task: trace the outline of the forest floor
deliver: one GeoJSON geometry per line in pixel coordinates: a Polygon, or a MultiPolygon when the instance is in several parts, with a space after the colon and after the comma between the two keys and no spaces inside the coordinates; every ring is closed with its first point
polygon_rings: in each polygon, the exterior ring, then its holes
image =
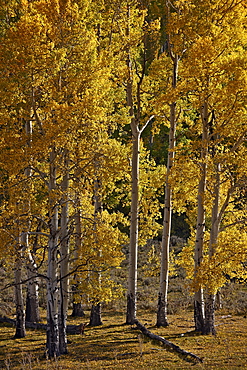
{"type": "MultiPolygon", "coordinates": [[[[169,370],[186,369],[247,369],[247,318],[243,316],[230,315],[218,312],[216,318],[217,336],[204,336],[196,334],[193,330],[193,312],[185,312],[168,316],[170,324],[167,328],[155,328],[155,314],[149,314],[143,311],[138,313],[138,320],[146,326],[151,332],[161,336],[186,350],[195,354],[203,359],[203,363],[192,364],[179,357],[177,353],[167,351],[164,347],[145,338],[138,329],[124,324],[125,320],[124,312],[102,312],[103,325],[98,327],[86,327],[84,335],[68,335],[69,342],[68,347],[69,353],[54,361],[48,360],[44,354],[45,350],[46,333],[41,330],[28,330],[25,339],[13,339],[14,329],[10,324],[0,324],[0,369],[30,370],[35,369],[58,370],[105,369],[109,370],[124,369],[160,370],[165,369],[169,370]]],[[[88,316],[82,319],[76,319],[69,318],[69,324],[78,324],[88,321],[88,316]]]]}

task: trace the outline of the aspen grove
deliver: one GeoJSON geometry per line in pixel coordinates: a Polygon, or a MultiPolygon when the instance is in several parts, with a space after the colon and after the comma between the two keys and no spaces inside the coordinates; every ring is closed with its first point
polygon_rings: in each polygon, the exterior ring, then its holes
{"type": "Polygon", "coordinates": [[[15,338],[25,338],[25,322],[39,322],[39,279],[46,282],[47,339],[45,347],[50,358],[68,353],[66,326],[69,307],[79,307],[83,316],[83,305],[91,306],[90,325],[102,325],[101,306],[125,297],[124,309],[127,324],[134,324],[138,315],[138,273],[140,268],[139,252],[141,247],[148,253],[147,242],[161,240],[161,249],[154,258],[158,276],[156,326],[167,326],[169,322],[167,307],[169,301],[168,294],[172,224],[180,214],[190,234],[175,261],[185,272],[194,302],[194,329],[203,334],[216,334],[214,319],[216,296],[229,278],[245,279],[247,256],[247,187],[247,8],[245,0],[119,0],[115,1],[77,0],[1,0],[0,13],[0,212],[1,266],[12,274],[11,283],[15,297],[16,317],[15,338]],[[123,271],[124,285],[115,278],[117,271],[123,271]]]}

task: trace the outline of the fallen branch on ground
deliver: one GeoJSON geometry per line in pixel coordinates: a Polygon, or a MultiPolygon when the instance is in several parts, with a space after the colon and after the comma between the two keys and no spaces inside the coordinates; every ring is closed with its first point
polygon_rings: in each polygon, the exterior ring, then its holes
{"type": "Polygon", "coordinates": [[[143,325],[136,319],[134,322],[139,330],[146,336],[153,340],[159,341],[160,342],[165,345],[166,349],[174,351],[178,353],[183,359],[188,361],[191,357],[194,361],[202,363],[203,361],[201,358],[194,354],[190,352],[186,351],[182,349],[178,346],[162,337],[154,334],[152,333],[143,325]]]}
{"type": "MultiPolygon", "coordinates": [[[[69,334],[83,334],[83,332],[81,328],[82,324],[78,325],[67,325],[66,332],[69,334]]],[[[26,328],[37,329],[45,330],[47,329],[47,325],[46,324],[31,322],[25,322],[25,326],[26,328]]],[[[0,317],[0,322],[4,323],[8,323],[13,325],[14,327],[16,323],[15,319],[11,319],[6,317],[0,317]]],[[[87,324],[83,324],[84,328],[86,325],[87,324]]]]}

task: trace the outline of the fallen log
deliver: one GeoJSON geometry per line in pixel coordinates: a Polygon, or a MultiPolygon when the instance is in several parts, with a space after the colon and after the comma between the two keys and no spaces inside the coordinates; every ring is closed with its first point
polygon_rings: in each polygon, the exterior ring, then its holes
{"type": "MultiPolygon", "coordinates": [[[[67,334],[83,334],[82,330],[81,328],[82,324],[78,325],[67,325],[67,326],[66,330],[67,334]]],[[[45,324],[33,322],[25,322],[25,326],[26,328],[35,329],[47,330],[47,325],[45,324]]],[[[0,322],[4,323],[8,323],[13,325],[15,327],[16,321],[17,320],[5,317],[0,317],[0,322]]],[[[84,327],[87,325],[83,324],[84,327]]]]}
{"type": "Polygon", "coordinates": [[[139,330],[146,336],[153,340],[161,342],[166,348],[168,350],[177,352],[181,357],[182,358],[187,361],[191,361],[192,358],[194,360],[193,361],[202,363],[203,359],[192,353],[184,350],[180,348],[180,347],[160,336],[156,335],[151,332],[143,325],[136,319],[134,322],[139,330]]]}
{"type": "Polygon", "coordinates": [[[15,321],[16,320],[5,317],[0,317],[0,322],[4,323],[8,323],[13,325],[14,327],[15,325],[15,321]]]}

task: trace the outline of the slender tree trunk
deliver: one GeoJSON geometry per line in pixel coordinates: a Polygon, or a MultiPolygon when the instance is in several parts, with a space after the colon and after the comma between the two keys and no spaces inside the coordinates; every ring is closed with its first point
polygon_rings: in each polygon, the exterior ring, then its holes
{"type": "MultiPolygon", "coordinates": [[[[143,50],[141,74],[137,73],[138,81],[136,84],[135,101],[134,105],[133,96],[133,76],[135,68],[132,66],[130,46],[127,46],[127,53],[126,64],[128,73],[126,87],[126,91],[127,105],[129,109],[129,113],[132,139],[132,159],[131,182],[131,209],[130,232],[129,261],[128,290],[127,295],[126,324],[133,324],[136,317],[137,273],[138,241],[139,207],[139,167],[140,145],[140,139],[142,133],[154,116],[150,117],[145,124],[140,127],[142,108],[142,102],[141,98],[142,94],[142,89],[141,89],[144,77],[145,77],[148,60],[146,53],[147,47],[147,34],[145,34],[143,40],[144,45],[143,50]]],[[[131,21],[130,10],[130,4],[127,7],[127,17],[126,36],[129,40],[131,46],[130,33],[130,25],[131,21]]]]}
{"type": "Polygon", "coordinates": [[[25,314],[23,298],[23,293],[21,281],[22,269],[22,262],[21,257],[17,258],[16,262],[15,273],[15,294],[16,314],[16,330],[14,338],[21,338],[25,337],[26,333],[25,328],[25,314]]]}
{"type": "MultiPolygon", "coordinates": [[[[100,192],[101,184],[99,178],[98,170],[99,168],[99,164],[97,160],[95,160],[95,171],[94,192],[94,212],[95,234],[95,244],[98,250],[97,251],[99,257],[101,257],[102,253],[101,247],[97,238],[96,232],[98,220],[99,215],[102,213],[102,207],[101,196],[100,192]]],[[[95,326],[102,325],[101,312],[101,302],[96,302],[98,303],[93,303],[91,310],[90,317],[90,326],[95,326]]],[[[96,280],[100,287],[101,285],[101,273],[99,272],[93,272],[94,275],[96,275],[96,280]]]]}
{"type": "MultiPolygon", "coordinates": [[[[131,181],[131,209],[130,232],[129,259],[128,289],[127,296],[126,324],[133,324],[136,317],[136,304],[137,282],[137,267],[138,245],[139,197],[139,163],[140,141],[141,134],[139,128],[139,123],[135,116],[133,98],[133,90],[132,65],[131,61],[130,50],[128,50],[127,59],[128,76],[126,92],[127,94],[127,105],[129,108],[130,121],[132,136],[132,158],[131,181]]],[[[127,19],[130,20],[130,7],[127,8],[127,19]]],[[[127,37],[129,37],[129,24],[127,24],[126,33],[127,37]]],[[[138,102],[138,110],[137,115],[140,119],[140,105],[138,102]]],[[[138,84],[138,92],[140,89],[140,84],[138,84]]]]}
{"type": "MultiPolygon", "coordinates": [[[[100,191],[101,185],[99,178],[99,162],[96,157],[94,162],[95,168],[94,191],[94,223],[95,231],[96,231],[97,227],[98,219],[98,215],[100,215],[102,211],[102,204],[100,191]]],[[[102,325],[101,312],[101,302],[96,302],[98,303],[92,304],[90,316],[90,321],[89,325],[92,326],[97,326],[102,325]]],[[[100,54],[100,46],[101,28],[99,23],[97,26],[97,31],[98,45],[97,49],[98,57],[100,54]]],[[[95,232],[95,242],[97,249],[98,247],[98,252],[97,252],[99,256],[100,257],[102,253],[101,247],[99,244],[97,237],[96,232],[95,232]]],[[[99,272],[95,272],[92,274],[96,275],[96,280],[100,287],[101,285],[101,273],[99,272]]]]}
{"type": "MultiPolygon", "coordinates": [[[[79,259],[78,258],[78,251],[80,250],[81,246],[82,239],[81,232],[81,218],[80,203],[78,198],[77,201],[77,210],[75,218],[75,232],[76,230],[75,239],[75,260],[79,259]]],[[[77,296],[77,292],[78,284],[77,285],[78,277],[76,273],[74,276],[74,280],[75,282],[72,288],[73,304],[72,317],[81,317],[86,316],[82,307],[82,303],[77,301],[76,296],[77,296]]]]}
{"type": "MultiPolygon", "coordinates": [[[[28,233],[31,227],[31,223],[30,219],[28,219],[23,229],[24,232],[22,236],[22,244],[27,252],[28,253],[27,272],[28,281],[27,285],[26,306],[26,321],[33,322],[37,322],[40,320],[39,307],[38,284],[36,263],[30,250],[29,239],[28,233]]],[[[32,121],[27,119],[25,127],[27,138],[27,147],[31,147],[32,143],[32,121]]],[[[29,165],[25,170],[25,174],[27,178],[27,194],[29,194],[31,190],[30,183],[32,171],[29,165]]],[[[28,196],[24,203],[23,213],[30,214],[31,210],[31,202],[28,196]]]]}
{"type": "MultiPolygon", "coordinates": [[[[169,178],[173,163],[175,153],[174,150],[175,146],[176,124],[176,102],[172,102],[170,106],[170,121],[169,142],[169,146],[167,164],[167,169],[165,189],[165,199],[164,208],[163,227],[161,253],[160,285],[158,301],[157,320],[156,324],[158,327],[162,326],[164,327],[168,325],[167,315],[168,293],[169,262],[170,237],[171,227],[172,205],[172,192],[171,187],[169,183],[169,178]]],[[[172,87],[175,88],[177,79],[178,57],[174,55],[173,60],[173,80],[172,87]]]]}
{"type": "MultiPolygon", "coordinates": [[[[220,200],[220,165],[218,162],[216,165],[216,179],[214,189],[214,195],[212,211],[211,220],[210,242],[209,245],[209,259],[211,259],[215,253],[217,240],[218,240],[220,220],[219,210],[220,200]]],[[[216,335],[215,324],[215,312],[216,292],[209,291],[206,295],[205,304],[205,334],[211,334],[216,335]]]]}
{"type": "MultiPolygon", "coordinates": [[[[198,187],[197,204],[197,217],[196,236],[194,256],[194,261],[195,279],[196,277],[197,271],[202,261],[203,257],[204,231],[205,233],[205,211],[204,202],[206,187],[206,178],[207,166],[206,161],[208,150],[208,106],[206,101],[205,101],[201,111],[202,127],[202,139],[201,160],[201,164],[200,179],[198,187]]],[[[194,295],[194,312],[195,330],[204,333],[205,317],[205,310],[204,303],[203,290],[200,286],[198,290],[194,295]]]]}
{"type": "MultiPolygon", "coordinates": [[[[15,270],[15,290],[16,312],[16,329],[15,338],[22,338],[26,336],[25,329],[25,314],[23,294],[22,283],[23,256],[23,252],[26,250],[28,242],[26,230],[23,224],[23,220],[21,220],[21,217],[18,217],[18,226],[17,249],[17,256],[15,270]]],[[[27,211],[25,200],[21,205],[22,209],[21,213],[25,214],[27,211]]]]}
{"type": "Polygon", "coordinates": [[[136,318],[136,302],[137,280],[137,267],[138,245],[138,206],[139,184],[139,162],[140,140],[140,134],[136,131],[133,136],[132,145],[132,175],[131,210],[130,240],[129,261],[129,271],[128,284],[127,303],[127,307],[126,324],[132,324],[136,318]]]}
{"type": "Polygon", "coordinates": [[[215,299],[215,310],[217,310],[222,309],[222,305],[221,294],[221,290],[220,287],[217,291],[215,299]]]}
{"type": "Polygon", "coordinates": [[[50,196],[50,222],[49,220],[50,233],[48,245],[48,258],[47,281],[47,340],[46,344],[48,355],[53,358],[60,355],[59,342],[58,313],[58,293],[59,289],[58,282],[58,262],[57,258],[58,250],[58,206],[56,200],[57,199],[53,199],[54,195],[54,191],[56,188],[56,170],[55,159],[56,155],[55,148],[53,148],[50,154],[50,184],[49,188],[50,196]]]}
{"type": "MultiPolygon", "coordinates": [[[[27,273],[29,279],[27,286],[26,309],[26,321],[31,322],[40,322],[39,301],[39,279],[37,276],[37,266],[35,261],[35,257],[38,246],[38,235],[36,235],[33,245],[32,252],[29,250],[28,254],[28,258],[27,273]]],[[[36,231],[37,233],[41,232],[43,222],[39,222],[36,231]]]]}
{"type": "Polygon", "coordinates": [[[65,149],[64,156],[64,167],[65,173],[61,187],[63,194],[61,216],[61,227],[60,250],[60,280],[59,313],[59,336],[60,354],[65,354],[68,352],[67,347],[67,336],[66,332],[67,318],[68,309],[69,293],[69,235],[68,227],[69,217],[68,191],[69,187],[69,162],[68,153],[65,149]]]}
{"type": "Polygon", "coordinates": [[[27,287],[26,306],[26,321],[31,322],[40,322],[39,303],[38,286],[37,269],[36,264],[30,251],[29,251],[28,255],[29,261],[27,268],[28,275],[27,273],[27,275],[29,280],[28,283],[27,287]]]}

